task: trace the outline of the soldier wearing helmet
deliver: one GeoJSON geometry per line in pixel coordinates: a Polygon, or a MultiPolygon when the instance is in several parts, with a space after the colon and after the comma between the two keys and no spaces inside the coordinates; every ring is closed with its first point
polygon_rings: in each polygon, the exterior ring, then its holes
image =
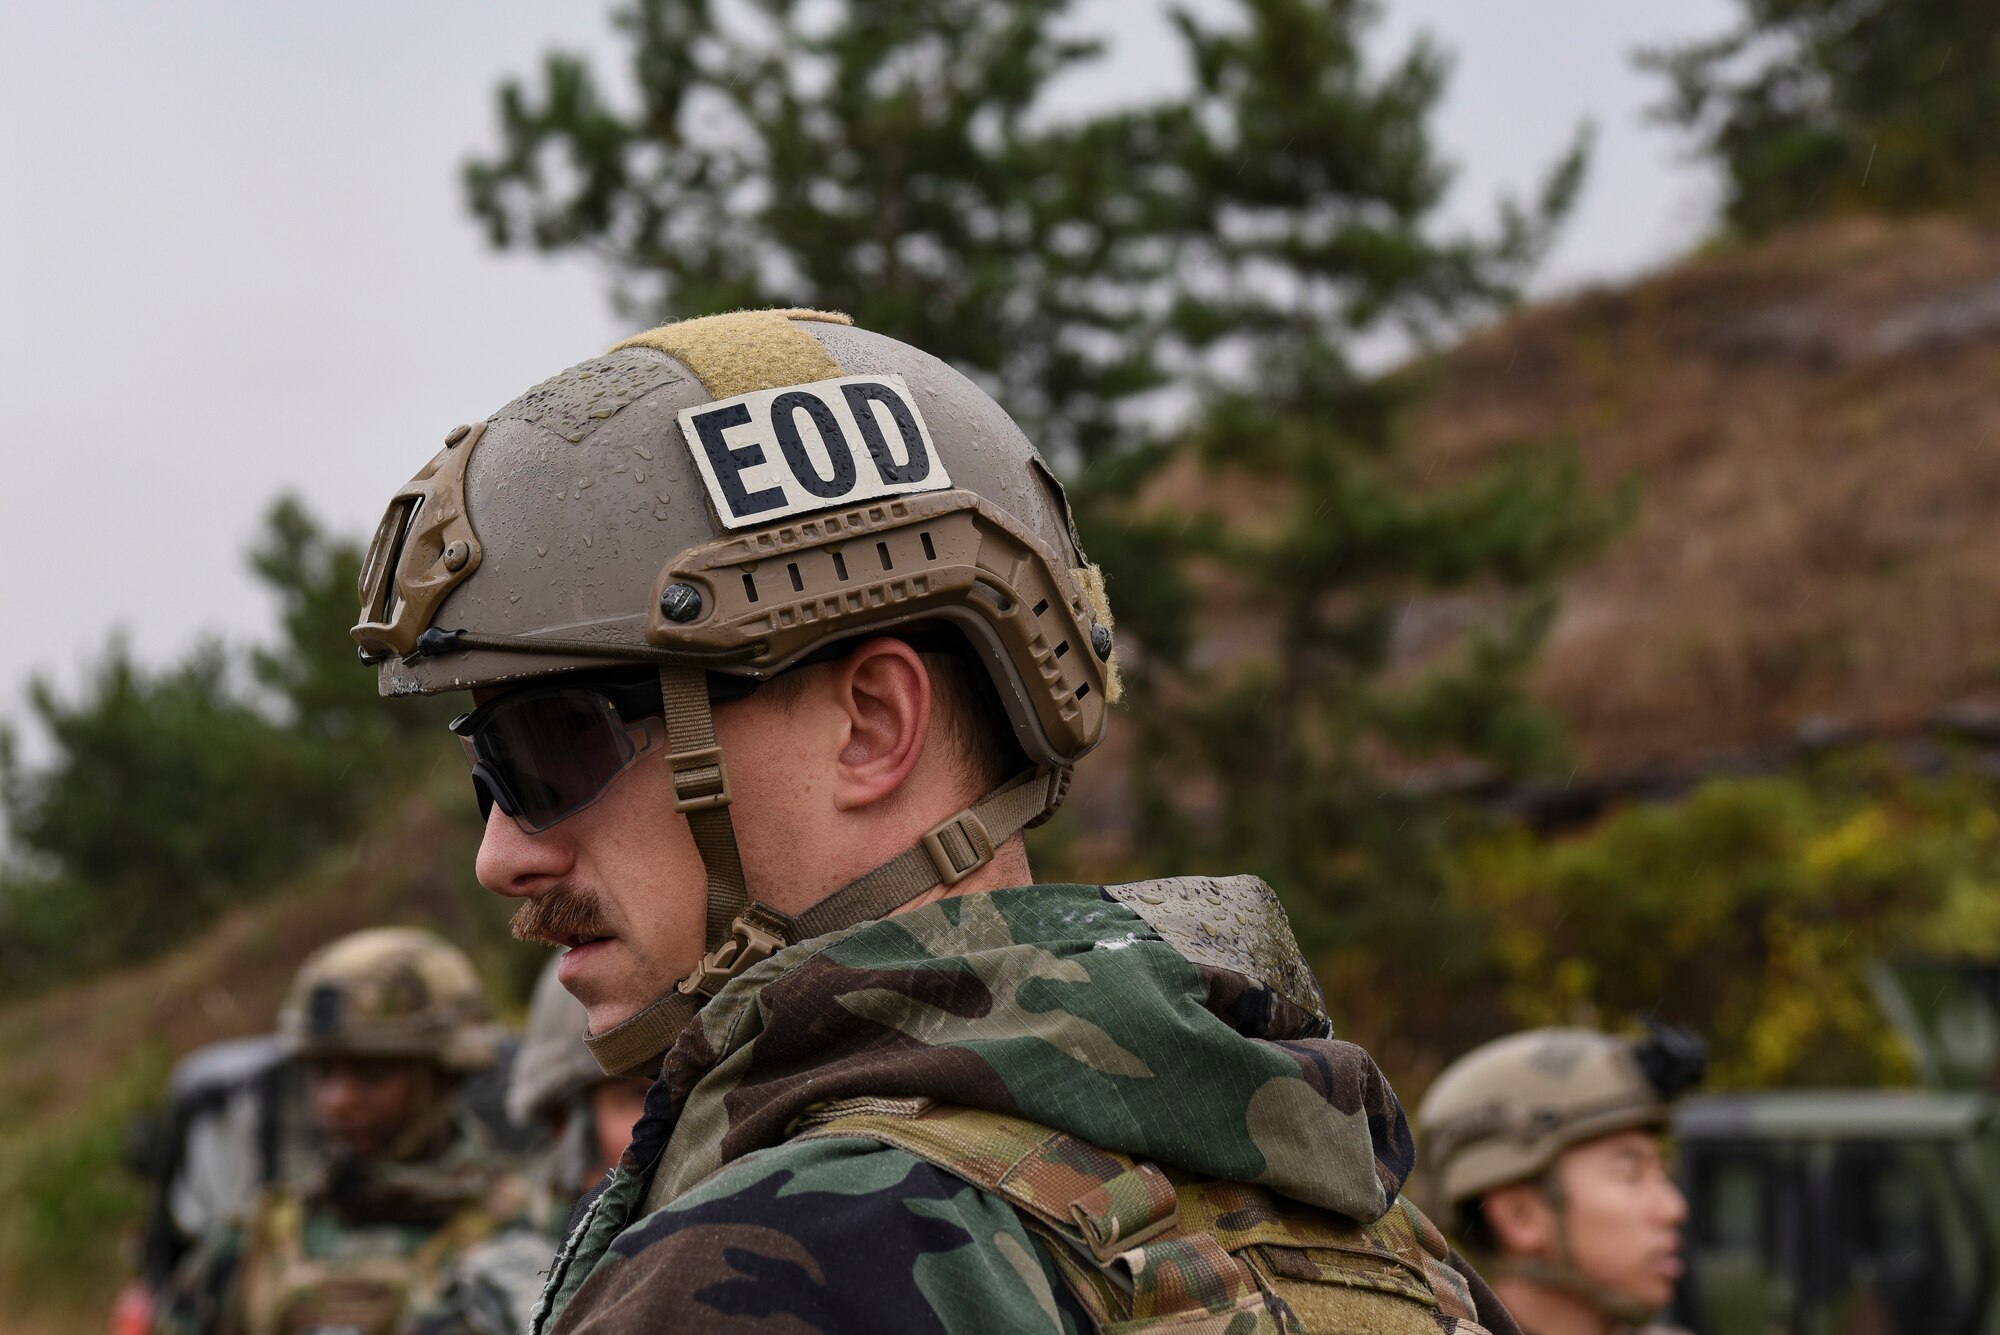
{"type": "Polygon", "coordinates": [[[509,1071],[505,1111],[514,1124],[539,1131],[547,1146],[525,1170],[529,1201],[518,1222],[469,1251],[455,1268],[449,1299],[453,1309],[471,1316],[478,1331],[517,1332],[527,1327],[556,1246],[578,1199],[610,1173],[629,1140],[650,1081],[634,1076],[606,1076],[583,1041],[587,1023],[584,1007],[563,988],[557,976],[557,956],[542,971],[532,997],[526,1038],[509,1071]]]}
{"type": "Polygon", "coordinates": [[[521,1185],[501,1171],[488,1138],[458,1109],[457,1091],[464,1077],[494,1065],[500,1036],[480,982],[465,954],[426,930],[390,927],[354,933],[318,950],[302,965],[279,1014],[280,1039],[303,1070],[305,1114],[317,1147],[311,1168],[263,1192],[247,1219],[232,1221],[203,1239],[177,1273],[155,1324],[164,1332],[227,1331],[258,1335],[343,1329],[379,1335],[418,1328],[441,1332],[469,1328],[443,1306],[452,1265],[459,1254],[520,1208],[521,1185]]]}
{"type": "Polygon", "coordinates": [[[473,707],[455,722],[487,823],[476,869],[485,886],[516,901],[516,934],[567,948],[558,975],[586,1009],[589,1048],[604,1071],[653,1081],[631,1143],[554,1260],[533,1329],[1065,1329],[1287,1319],[1295,1329],[1513,1330],[1504,1312],[1398,1190],[1413,1155],[1401,1107],[1364,1051],[1332,1040],[1323,1002],[1270,890],[1249,876],[1101,886],[1035,884],[1020,833],[1054,813],[1119,694],[1105,581],[1083,556],[1058,481],[1009,416],[970,380],[932,357],[825,311],[747,311],[661,326],[554,377],[464,428],[393,499],[364,566],[356,641],[387,694],[471,691],[473,707]]]}
{"type": "Polygon", "coordinates": [[[1637,1043],[1577,1027],[1540,1029],[1513,1035],[1473,1050],[1439,1074],[1418,1111],[1419,1141],[1431,1209],[1458,1236],[1524,1329],[1535,1335],[1597,1335],[1668,1328],[1649,1325],[1668,1304],[1682,1269],[1680,1235],[1687,1204],[1668,1174],[1661,1143],[1676,1096],[1698,1080],[1705,1060],[1701,1041],[1685,1031],[1659,1027],[1637,1043]]]}
{"type": "Polygon", "coordinates": [[[584,1040],[588,1024],[585,1008],[562,985],[557,975],[558,956],[542,971],[533,994],[526,1039],[509,1073],[506,1113],[518,1125],[536,1127],[547,1135],[550,1147],[529,1175],[533,1193],[529,1217],[559,1237],[576,1200],[610,1173],[629,1141],[632,1127],[640,1115],[649,1079],[637,1076],[609,1076],[600,1068],[584,1040]]]}

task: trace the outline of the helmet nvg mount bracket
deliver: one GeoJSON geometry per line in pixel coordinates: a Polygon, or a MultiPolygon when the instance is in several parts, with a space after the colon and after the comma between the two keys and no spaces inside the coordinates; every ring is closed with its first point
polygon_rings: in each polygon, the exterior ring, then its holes
{"type": "Polygon", "coordinates": [[[1071,765],[1100,741],[1118,687],[1103,579],[1083,558],[1058,481],[1008,415],[968,378],[927,354],[823,311],[748,311],[681,322],[642,333],[532,389],[482,423],[451,432],[444,450],[393,498],[364,563],[356,641],[388,696],[465,689],[578,669],[641,664],[660,670],[676,793],[708,870],[708,958],[674,990],[628,1022],[589,1041],[607,1072],[650,1068],[703,1002],[737,972],[785,944],[884,914],[933,886],[968,876],[1016,831],[1049,816],[1063,798],[1071,765]],[[729,818],[727,764],[715,742],[706,685],[708,672],[767,679],[834,641],[922,626],[955,628],[994,684],[1028,768],[897,856],[795,919],[749,899],[729,818]]]}

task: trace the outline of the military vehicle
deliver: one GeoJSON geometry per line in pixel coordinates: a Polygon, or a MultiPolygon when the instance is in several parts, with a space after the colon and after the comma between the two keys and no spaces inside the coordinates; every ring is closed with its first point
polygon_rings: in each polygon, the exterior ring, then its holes
{"type": "Polygon", "coordinates": [[[1875,968],[1873,981],[1880,1004],[1910,1044],[1921,1088],[1801,1090],[1700,1096],[1683,1101],[1675,1117],[1679,1175],[1691,1208],[1685,1234],[1688,1269],[1673,1315],[1702,1335],[2000,1335],[2000,1037],[2000,965],[1917,961],[1875,968]]]}

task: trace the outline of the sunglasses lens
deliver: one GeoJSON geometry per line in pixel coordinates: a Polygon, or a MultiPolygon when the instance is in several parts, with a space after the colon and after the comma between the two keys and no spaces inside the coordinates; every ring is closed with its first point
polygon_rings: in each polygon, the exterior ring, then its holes
{"type": "Polygon", "coordinates": [[[501,702],[465,738],[476,767],[485,772],[474,776],[484,815],[494,800],[525,826],[539,831],[593,802],[637,754],[630,738],[603,696],[584,690],[568,690],[501,702]]]}

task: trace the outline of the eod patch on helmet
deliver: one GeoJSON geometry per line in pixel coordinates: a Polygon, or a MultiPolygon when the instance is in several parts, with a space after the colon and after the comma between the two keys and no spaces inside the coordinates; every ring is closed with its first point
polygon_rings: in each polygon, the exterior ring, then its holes
{"type": "Polygon", "coordinates": [[[731,529],[841,504],[950,487],[951,480],[943,462],[938,460],[920,412],[900,376],[846,378],[740,395],[706,407],[683,409],[679,419],[720,522],[731,529]]]}
{"type": "Polygon", "coordinates": [[[665,1011],[636,1016],[631,1034],[598,1050],[609,1070],[635,1070],[659,1054],[704,997],[775,946],[876,916],[982,867],[999,844],[1061,803],[1070,767],[1100,741],[1116,690],[1110,616],[1100,575],[1084,561],[1059,483],[1007,413],[966,377],[930,355],[823,311],[748,311],[662,325],[540,384],[480,423],[451,433],[445,449],[393,498],[365,565],[355,639],[388,694],[429,693],[646,664],[658,671],[659,705],[636,706],[625,685],[586,682],[537,706],[470,714],[460,724],[487,798],[536,829],[578,810],[622,767],[659,754],[709,870],[709,957],[665,1011]],[[897,857],[794,920],[749,902],[729,820],[729,767],[715,740],[709,702],[829,652],[829,646],[878,634],[929,636],[951,631],[990,680],[1028,768],[897,857]],[[663,740],[633,715],[638,707],[663,720],[663,740]],[[592,738],[586,752],[556,735],[592,738]]]}

